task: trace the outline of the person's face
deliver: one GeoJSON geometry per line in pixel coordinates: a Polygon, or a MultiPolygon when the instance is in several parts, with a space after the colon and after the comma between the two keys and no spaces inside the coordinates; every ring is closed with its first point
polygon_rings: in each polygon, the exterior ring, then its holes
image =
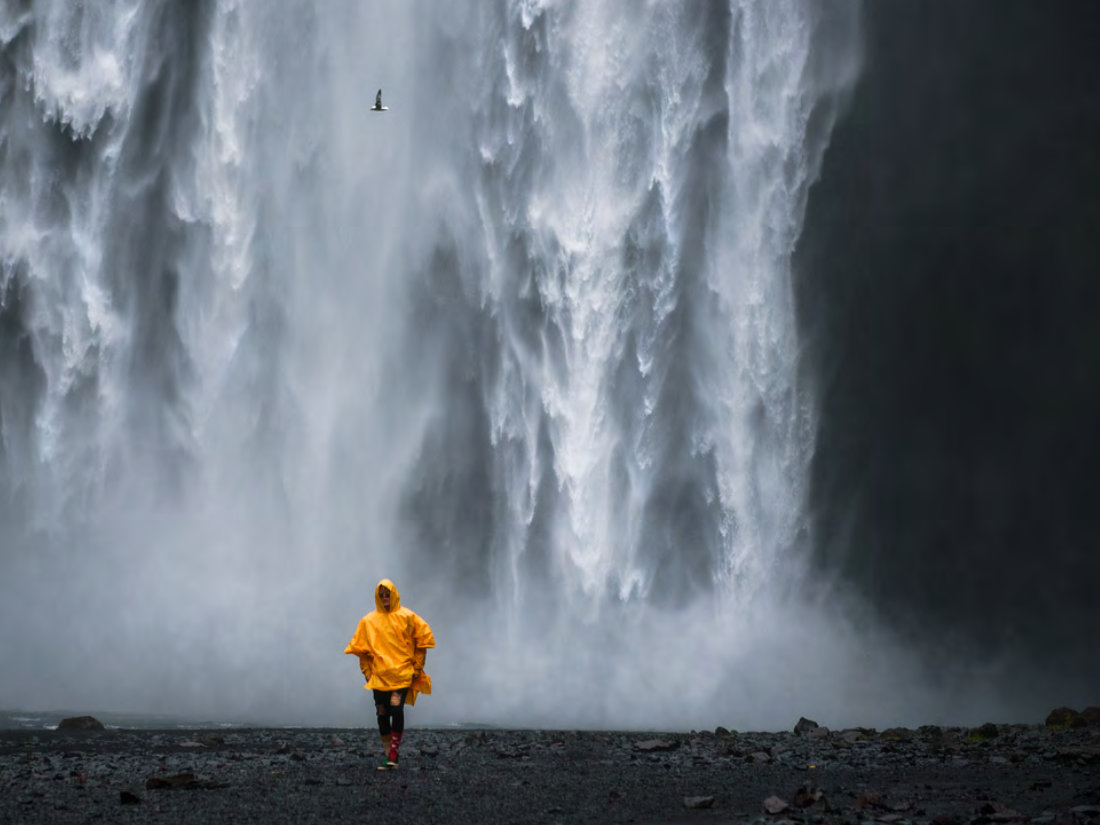
{"type": "Polygon", "coordinates": [[[390,607],[390,591],[386,588],[379,588],[378,592],[380,601],[383,607],[388,611],[390,607]]]}

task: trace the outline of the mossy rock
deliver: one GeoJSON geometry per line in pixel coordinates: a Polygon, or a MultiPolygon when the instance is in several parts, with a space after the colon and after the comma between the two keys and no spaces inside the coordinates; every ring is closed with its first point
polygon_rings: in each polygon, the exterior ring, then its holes
{"type": "Polygon", "coordinates": [[[913,731],[907,728],[900,727],[896,727],[885,730],[880,734],[881,738],[890,741],[901,742],[910,741],[913,737],[913,731]]]}
{"type": "Polygon", "coordinates": [[[1056,729],[1078,728],[1087,726],[1088,722],[1080,713],[1075,710],[1065,707],[1060,707],[1051,711],[1048,715],[1045,721],[1045,725],[1049,728],[1056,729]]]}
{"type": "Polygon", "coordinates": [[[975,741],[989,741],[998,737],[999,733],[998,727],[992,723],[986,723],[978,727],[971,729],[967,737],[968,740],[975,741]]]}

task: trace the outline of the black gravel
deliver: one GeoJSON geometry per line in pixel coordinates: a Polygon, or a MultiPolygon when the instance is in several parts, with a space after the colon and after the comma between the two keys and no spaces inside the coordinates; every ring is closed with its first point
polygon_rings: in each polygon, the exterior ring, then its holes
{"type": "Polygon", "coordinates": [[[381,750],[375,731],[339,729],[0,731],[0,823],[116,822],[363,823],[375,816],[412,823],[697,822],[711,821],[805,825],[981,825],[1018,822],[1039,825],[1100,825],[1100,727],[1054,730],[1039,725],[832,731],[807,725],[804,734],[727,732],[656,733],[524,730],[408,730],[399,771],[378,772],[381,750]]]}

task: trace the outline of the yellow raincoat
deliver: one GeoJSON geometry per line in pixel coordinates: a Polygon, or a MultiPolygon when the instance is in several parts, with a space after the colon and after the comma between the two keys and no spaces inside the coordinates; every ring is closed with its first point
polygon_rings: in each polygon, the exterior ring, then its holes
{"type": "Polygon", "coordinates": [[[382,579],[374,590],[376,608],[361,619],[354,635],[346,647],[345,653],[359,656],[360,668],[367,680],[364,688],[375,690],[396,690],[409,687],[406,703],[413,706],[418,693],[431,694],[431,680],[423,670],[427,649],[435,646],[433,633],[428,623],[411,610],[401,606],[399,593],[391,580],[382,579]],[[387,612],[377,592],[384,587],[390,591],[390,608],[387,612]]]}

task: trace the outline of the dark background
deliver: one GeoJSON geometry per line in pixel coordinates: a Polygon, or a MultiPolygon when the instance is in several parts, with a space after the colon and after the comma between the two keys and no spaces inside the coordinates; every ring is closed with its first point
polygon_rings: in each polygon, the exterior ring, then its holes
{"type": "Polygon", "coordinates": [[[1096,485],[1100,448],[1100,5],[1088,2],[874,0],[865,4],[866,65],[826,156],[821,179],[814,188],[796,262],[799,314],[821,410],[812,488],[818,566],[856,586],[890,624],[931,653],[947,643],[984,658],[1008,656],[1039,673],[1063,679],[1100,702],[1100,505],[1096,485]]]}

